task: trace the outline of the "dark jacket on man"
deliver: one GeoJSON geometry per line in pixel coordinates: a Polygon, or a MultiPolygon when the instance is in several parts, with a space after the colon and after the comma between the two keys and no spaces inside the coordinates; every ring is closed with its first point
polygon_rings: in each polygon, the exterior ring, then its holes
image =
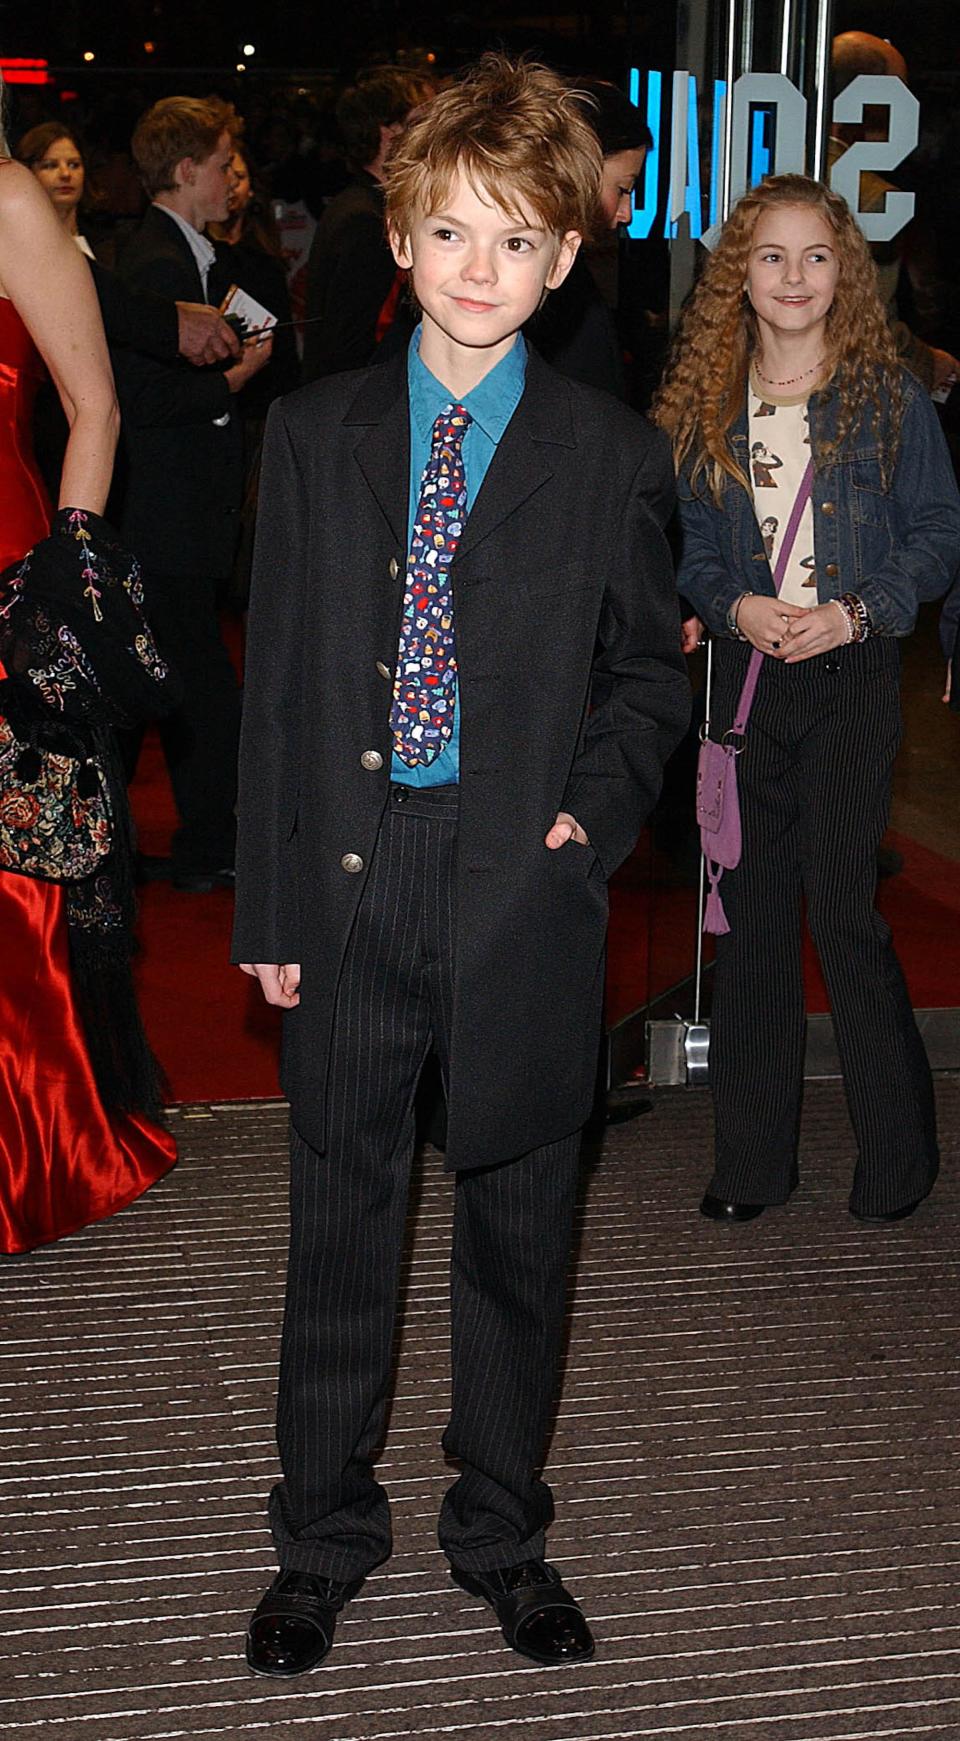
{"type": "MultiPolygon", "coordinates": [[[[121,530],[126,541],[150,570],[173,574],[204,574],[218,579],[230,573],[237,538],[243,479],[241,426],[235,399],[218,367],[198,369],[179,357],[165,364],[136,351],[115,351],[114,364],[122,416],[124,479],[121,530]]],[[[172,300],[219,302],[230,281],[226,268],[215,263],[210,272],[207,297],[188,241],[173,218],[153,204],[124,252],[120,268],[124,283],[137,292],[151,291],[172,300]]]]}
{"type": "Polygon", "coordinates": [[[303,368],[304,381],[309,382],[325,376],[365,366],[371,361],[377,345],[378,321],[396,280],[397,270],[384,230],[384,197],[378,182],[361,170],[353,184],[329,202],[317,228],[309,257],[303,368]]]}

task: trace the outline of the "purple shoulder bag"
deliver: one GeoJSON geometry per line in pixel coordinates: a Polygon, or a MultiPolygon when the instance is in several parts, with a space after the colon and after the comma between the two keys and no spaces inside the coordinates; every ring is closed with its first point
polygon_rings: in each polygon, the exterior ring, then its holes
{"type": "MultiPolygon", "coordinates": [[[[724,869],[734,869],[740,862],[742,843],[735,760],[745,747],[745,733],[764,654],[755,648],[751,656],[732,725],[719,743],[709,737],[709,717],[702,728],[697,773],[696,813],[709,884],[702,931],[719,936],[730,931],[719,890],[719,882],[724,869]]],[[[792,508],[774,570],[774,585],[779,596],[805,506],[812,492],[813,460],[809,461],[792,508]]]]}

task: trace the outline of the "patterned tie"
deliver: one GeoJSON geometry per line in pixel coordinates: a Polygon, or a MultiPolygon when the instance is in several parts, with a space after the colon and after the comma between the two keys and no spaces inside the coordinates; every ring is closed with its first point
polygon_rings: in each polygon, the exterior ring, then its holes
{"type": "Polygon", "coordinates": [[[396,755],[409,767],[429,766],[451,738],[456,698],[457,667],[450,569],[465,521],[467,492],[461,445],[472,417],[461,405],[449,404],[434,422],[430,457],[423,473],[407,569],[397,671],[390,717],[396,755]]]}

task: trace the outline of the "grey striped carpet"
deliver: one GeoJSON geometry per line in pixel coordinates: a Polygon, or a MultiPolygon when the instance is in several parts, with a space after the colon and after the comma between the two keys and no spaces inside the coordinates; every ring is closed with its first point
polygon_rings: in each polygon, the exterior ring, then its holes
{"type": "Polygon", "coordinates": [[[559,1505],[550,1551],[596,1626],[598,1658],[578,1671],[527,1669],[503,1647],[489,1612],[449,1583],[432,1534],[446,1475],[438,1443],[445,1412],[447,1182],[428,1153],[410,1266],[398,1388],[383,1469],[396,1506],[398,1551],[342,1617],[335,1654],[319,1672],[285,1687],[249,1678],[239,1653],[246,1616],[274,1566],[262,1506],[274,1469],[271,1422],[284,1238],[285,1113],[277,1103],[184,1108],[173,1114],[183,1160],[149,1196],[114,1220],[39,1253],[0,1262],[0,1494],[0,1738],[4,1741],[178,1741],[181,1736],[280,1741],[389,1741],[418,1734],[454,1741],[610,1741],[645,1736],[690,1741],[857,1741],[960,1736],[960,1493],[957,1481],[958,1206],[955,1187],[960,1083],[939,1083],[946,1163],[937,1196],[908,1224],[878,1231],[859,1228],[845,1212],[850,1137],[840,1092],[833,1084],[807,1089],[802,1187],[788,1207],[741,1229],[718,1229],[695,1214],[709,1148],[710,1104],[703,1093],[660,1092],[653,1114],[610,1132],[586,1181],[583,1232],[565,1383],[548,1470],[559,1505]]]}

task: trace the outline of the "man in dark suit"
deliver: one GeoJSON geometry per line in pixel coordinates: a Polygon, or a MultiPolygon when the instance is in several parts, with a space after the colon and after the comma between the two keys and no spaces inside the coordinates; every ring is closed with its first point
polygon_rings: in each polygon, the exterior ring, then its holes
{"type": "Polygon", "coordinates": [[[330,201],[317,227],[309,256],[303,367],[304,382],[364,365],[371,360],[385,328],[394,319],[399,289],[398,271],[384,230],[383,168],[391,146],[411,110],[433,91],[427,80],[400,68],[376,68],[342,93],[335,114],[353,180],[330,201]]]}
{"type": "MultiPolygon", "coordinates": [[[[162,728],[161,736],[180,819],[173,843],[172,878],[176,887],[203,892],[234,878],[236,758],[239,724],[239,688],[216,620],[215,585],[230,573],[238,534],[243,481],[242,432],[234,397],[271,354],[268,344],[246,347],[229,368],[194,369],[177,360],[166,363],[125,349],[114,357],[123,420],[122,533],[143,563],[153,628],[163,655],[178,672],[184,688],[183,706],[162,728]]],[[[203,233],[207,222],[224,220],[232,184],[233,111],[220,101],[173,97],[162,100],[142,117],[133,136],[133,153],[152,202],[123,256],[120,269],[127,286],[178,301],[217,304],[228,286],[218,278],[214,248],[203,233]]]]}
{"type": "Polygon", "coordinates": [[[447,1165],[457,1173],[452,1285],[453,1413],[442,1442],[462,1471],[444,1499],[438,1532],[455,1581],[493,1606],[509,1645],[543,1665],[587,1659],[595,1648],[584,1615],[542,1554],[553,1501],[540,1473],[558,1364],[581,1130],[592,1105],[601,1022],[607,878],[632,848],[690,710],[665,525],[673,497],[671,458],[656,431],[610,396],[561,378],[524,345],[521,325],[569,269],[598,193],[602,157],[595,136],[555,74],[492,56],[410,122],[388,166],[387,207],[397,262],[410,271],[423,318],[406,356],[309,387],[274,406],[265,445],[243,723],[235,957],[285,1012],[283,1078],[292,1114],[292,1233],[277,1426],[284,1477],[270,1501],[281,1571],[252,1618],[246,1650],[253,1670],[284,1677],[318,1665],[331,1648],[337,1612],[392,1547],[387,1500],[372,1467],[383,1433],[418,1075],[431,1044],[439,1055],[448,1105],[447,1165]]]}

